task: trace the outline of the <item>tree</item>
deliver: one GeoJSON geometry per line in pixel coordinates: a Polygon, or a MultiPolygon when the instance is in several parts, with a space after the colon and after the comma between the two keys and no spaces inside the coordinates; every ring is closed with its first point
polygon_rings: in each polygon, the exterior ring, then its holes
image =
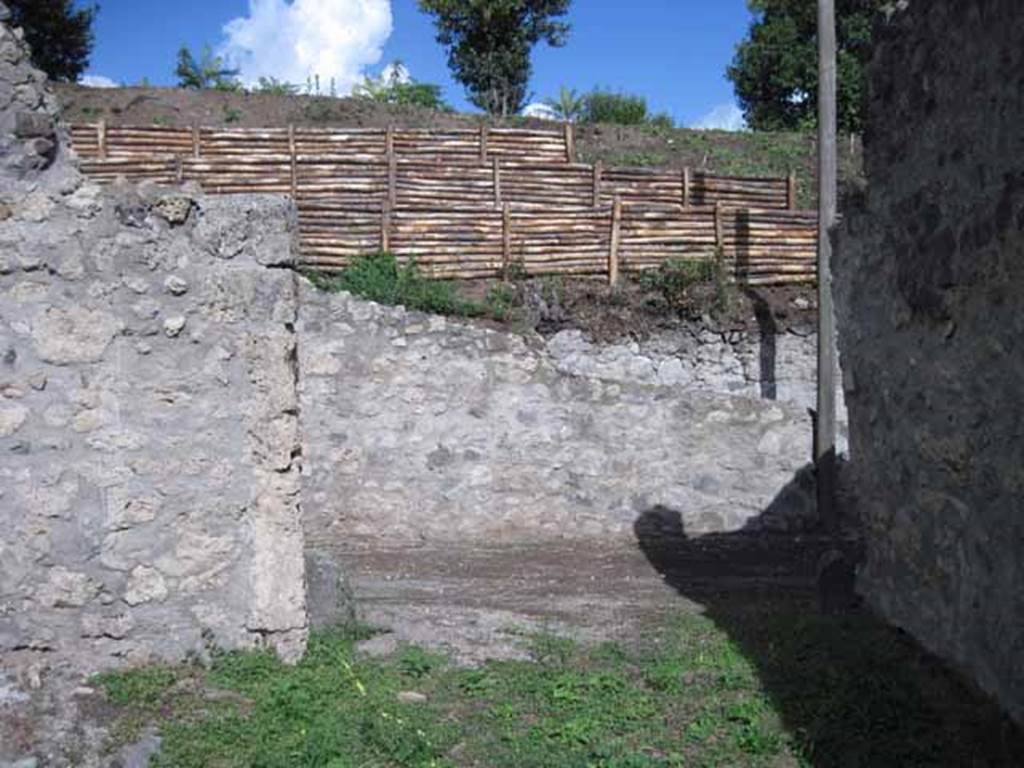
{"type": "Polygon", "coordinates": [[[528,84],[531,73],[530,51],[541,40],[554,47],[564,46],[569,32],[569,24],[556,20],[567,13],[572,0],[419,0],[420,9],[434,16],[438,42],[447,48],[449,65],[456,79],[466,87],[472,103],[494,116],[506,117],[519,112],[526,101],[528,84]]]}
{"type": "Polygon", "coordinates": [[[576,90],[568,88],[563,85],[560,89],[558,98],[549,98],[543,103],[550,108],[557,119],[566,122],[577,122],[583,114],[585,103],[584,97],[579,96],[576,90]]]}
{"type": "MultiPolygon", "coordinates": [[[[727,75],[733,84],[747,123],[751,129],[766,131],[793,130],[813,130],[817,124],[817,3],[813,0],[747,0],[754,17],[747,38],[739,45],[727,75]]],[[[866,107],[866,65],[871,53],[871,34],[874,16],[886,5],[886,0],[836,0],[837,27],[838,121],[840,130],[854,132],[862,131],[866,107]]]]}
{"type": "Polygon", "coordinates": [[[642,96],[621,92],[616,92],[603,88],[596,88],[581,97],[581,106],[580,123],[604,123],[620,125],[646,125],[658,128],[669,129],[674,127],[674,122],[671,116],[664,113],[654,114],[649,111],[646,99],[642,96]]]}
{"type": "Polygon", "coordinates": [[[53,80],[76,82],[87,68],[94,43],[93,24],[98,9],[95,5],[76,9],[72,0],[5,0],[11,12],[11,26],[24,28],[26,40],[32,51],[33,62],[53,80]]]}
{"type": "Polygon", "coordinates": [[[189,49],[183,45],[179,50],[177,66],[175,72],[178,78],[178,87],[202,90],[208,89],[236,91],[241,89],[241,84],[237,78],[239,70],[229,68],[220,56],[215,56],[208,45],[203,48],[201,57],[198,61],[189,49]]]}

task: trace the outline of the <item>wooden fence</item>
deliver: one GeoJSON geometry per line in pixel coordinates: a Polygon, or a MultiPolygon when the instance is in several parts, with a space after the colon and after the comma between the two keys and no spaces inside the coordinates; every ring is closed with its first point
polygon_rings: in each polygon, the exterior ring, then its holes
{"type": "Polygon", "coordinates": [[[571,210],[515,210],[507,203],[500,209],[389,209],[386,204],[377,209],[322,202],[304,204],[299,210],[301,246],[304,265],[327,270],[340,269],[359,255],[387,250],[401,260],[413,259],[427,275],[439,278],[482,278],[499,276],[514,265],[530,274],[607,275],[612,281],[621,273],[655,268],[671,258],[723,258],[737,279],[752,285],[813,280],[818,218],[813,212],[731,209],[722,206],[685,209],[677,207],[628,205],[618,201],[609,207],[571,210]]]}
{"type": "Polygon", "coordinates": [[[198,182],[208,193],[268,193],[292,195],[299,211],[301,258],[305,265],[329,269],[342,267],[354,257],[384,249],[402,259],[414,258],[426,273],[438,277],[491,277],[515,263],[529,274],[606,274],[614,279],[620,272],[654,268],[668,259],[722,254],[739,279],[754,284],[813,280],[816,251],[816,217],[795,209],[796,179],[726,177],[684,170],[603,167],[576,163],[572,126],[557,132],[486,128],[476,131],[349,130],[296,128],[272,129],[193,129],[108,127],[101,123],[71,126],[72,138],[84,172],[97,180],[148,179],[164,183],[198,182]]]}
{"type": "Polygon", "coordinates": [[[352,129],[293,127],[258,129],[236,128],[191,128],[108,126],[103,121],[93,124],[72,124],[71,135],[76,152],[85,159],[127,159],[166,156],[236,160],[240,158],[275,160],[285,164],[295,157],[359,160],[373,160],[392,155],[449,164],[476,165],[493,157],[530,159],[539,162],[569,163],[575,159],[575,139],[571,125],[557,132],[509,128],[482,127],[478,130],[450,130],[352,129]]]}

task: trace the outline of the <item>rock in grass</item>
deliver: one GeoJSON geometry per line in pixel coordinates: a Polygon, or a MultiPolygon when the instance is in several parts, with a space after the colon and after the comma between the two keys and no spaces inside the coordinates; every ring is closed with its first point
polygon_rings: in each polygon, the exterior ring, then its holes
{"type": "Polygon", "coordinates": [[[428,697],[424,694],[414,691],[400,691],[396,697],[399,702],[406,704],[423,704],[428,701],[428,697]]]}

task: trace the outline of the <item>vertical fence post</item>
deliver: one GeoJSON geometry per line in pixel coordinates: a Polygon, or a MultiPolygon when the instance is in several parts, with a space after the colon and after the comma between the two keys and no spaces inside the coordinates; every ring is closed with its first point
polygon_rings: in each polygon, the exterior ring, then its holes
{"type": "Polygon", "coordinates": [[[568,164],[574,164],[576,160],[575,133],[574,127],[572,123],[565,123],[565,135],[566,157],[568,164]]]}
{"type": "Polygon", "coordinates": [[[192,137],[193,157],[198,160],[201,156],[201,144],[200,129],[198,124],[193,124],[192,129],[192,137]]]}
{"type": "Polygon", "coordinates": [[[107,159],[107,126],[106,121],[101,119],[96,124],[97,135],[98,155],[101,160],[107,159]]]}
{"type": "Polygon", "coordinates": [[[595,209],[600,206],[601,198],[603,167],[602,161],[598,160],[593,164],[593,188],[592,204],[595,209]]]}
{"type": "Polygon", "coordinates": [[[502,253],[502,273],[506,275],[511,264],[512,250],[512,224],[510,203],[504,202],[502,210],[502,232],[503,236],[502,253]]]}
{"type": "Polygon", "coordinates": [[[502,194],[500,160],[496,155],[493,159],[493,169],[492,173],[493,183],[493,199],[495,207],[501,206],[503,197],[502,194]]]}
{"type": "Polygon", "coordinates": [[[183,158],[180,154],[175,156],[175,175],[176,183],[180,185],[184,180],[184,163],[183,158]]]}
{"type": "Polygon", "coordinates": [[[686,166],[683,171],[682,192],[682,203],[684,208],[689,208],[691,204],[692,172],[690,167],[686,166]]]}
{"type": "Polygon", "coordinates": [[[297,172],[297,154],[296,149],[295,126],[289,123],[288,130],[288,135],[290,162],[290,186],[293,202],[297,202],[297,189],[298,185],[297,172]]]}
{"type": "Polygon", "coordinates": [[[714,217],[715,243],[715,256],[716,260],[721,259],[724,255],[725,246],[723,212],[723,205],[721,199],[715,202],[714,217]]]}
{"type": "Polygon", "coordinates": [[[385,138],[385,145],[387,168],[387,192],[386,197],[389,208],[396,208],[397,200],[397,157],[394,148],[394,130],[392,126],[388,126],[385,138]]]}
{"type": "Polygon", "coordinates": [[[479,140],[479,155],[481,165],[486,165],[488,158],[489,128],[486,124],[480,127],[479,140]]]}
{"type": "Polygon", "coordinates": [[[392,212],[389,200],[385,199],[382,203],[381,228],[380,239],[382,252],[386,253],[390,252],[391,248],[390,233],[391,235],[391,218],[392,212]]]}
{"type": "Polygon", "coordinates": [[[611,232],[608,262],[608,277],[609,285],[613,287],[618,283],[619,275],[619,253],[621,241],[622,202],[620,196],[616,195],[613,203],[611,215],[611,232]]]}
{"type": "Polygon", "coordinates": [[[787,181],[787,208],[791,211],[795,211],[797,207],[797,179],[795,171],[791,170],[789,173],[787,181]]]}

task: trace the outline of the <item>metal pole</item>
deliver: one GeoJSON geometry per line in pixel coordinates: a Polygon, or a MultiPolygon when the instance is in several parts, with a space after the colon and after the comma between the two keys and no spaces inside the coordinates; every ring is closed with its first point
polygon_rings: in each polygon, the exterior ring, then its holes
{"type": "Polygon", "coordinates": [[[838,524],[836,505],[835,375],[836,372],[834,313],[832,295],[831,263],[832,249],[830,234],[837,218],[837,200],[836,33],[834,0],[818,0],[819,80],[818,100],[819,158],[818,301],[818,383],[814,454],[816,468],[818,509],[824,526],[833,530],[838,524]]]}

